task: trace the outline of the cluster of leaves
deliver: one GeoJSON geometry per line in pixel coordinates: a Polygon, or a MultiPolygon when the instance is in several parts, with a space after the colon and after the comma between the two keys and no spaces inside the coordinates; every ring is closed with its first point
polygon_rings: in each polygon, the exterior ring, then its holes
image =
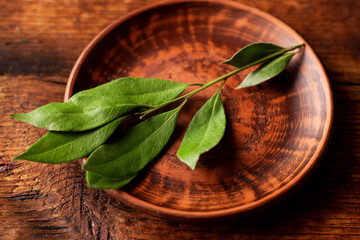
{"type": "Polygon", "coordinates": [[[180,110],[191,96],[216,83],[223,82],[218,90],[200,109],[193,118],[187,130],[177,154],[180,160],[187,164],[190,168],[194,169],[200,155],[208,151],[218,144],[224,134],[226,122],[225,113],[221,98],[221,89],[227,78],[249,67],[262,63],[259,68],[249,74],[237,88],[253,86],[268,80],[281,72],[286,66],[295,53],[286,53],[303,46],[302,44],[286,48],[267,43],[254,43],[243,48],[230,59],[224,63],[235,67],[238,69],[202,85],[195,90],[187,94],[179,96],[185,89],[192,85],[172,81],[150,78],[121,78],[88,90],[82,91],[72,96],[66,103],[51,103],[24,114],[13,114],[12,117],[50,131],[30,147],[27,151],[12,160],[20,159],[52,164],[69,162],[84,157],[89,157],[83,167],[87,172],[86,179],[90,187],[102,189],[113,189],[122,187],[128,183],[153,159],[157,156],[167,143],[174,130],[180,110]],[[182,104],[171,110],[157,114],[143,121],[121,134],[117,134],[108,142],[110,137],[126,118],[135,113],[144,116],[154,112],[182,99],[182,104]]]}

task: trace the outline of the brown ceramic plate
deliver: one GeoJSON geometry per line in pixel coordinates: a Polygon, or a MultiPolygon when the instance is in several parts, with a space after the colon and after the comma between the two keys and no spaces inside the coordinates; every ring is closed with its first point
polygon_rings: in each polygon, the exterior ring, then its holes
{"type": "MultiPolygon", "coordinates": [[[[195,112],[216,90],[217,86],[209,89],[192,99],[182,111],[174,135],[164,151],[131,183],[120,190],[111,190],[106,192],[119,201],[152,214],[183,220],[195,220],[223,219],[233,216],[244,215],[269,204],[283,196],[305,179],[317,164],[328,142],[333,115],[332,96],[328,78],[319,60],[307,43],[304,51],[296,56],[282,74],[268,82],[255,87],[238,90],[234,90],[244,77],[244,72],[228,80],[222,91],[224,104],[227,115],[227,128],[224,138],[216,148],[202,156],[194,172],[176,157],[176,153],[187,125],[195,112]]],[[[75,65],[69,79],[65,96],[65,100],[78,91],[94,87],[119,77],[151,77],[191,83],[208,81],[234,69],[219,62],[229,58],[238,50],[248,44],[255,42],[268,42],[286,47],[306,41],[284,23],[266,13],[237,3],[218,1],[172,1],[146,7],[122,17],[102,31],[86,48],[75,65]]]]}

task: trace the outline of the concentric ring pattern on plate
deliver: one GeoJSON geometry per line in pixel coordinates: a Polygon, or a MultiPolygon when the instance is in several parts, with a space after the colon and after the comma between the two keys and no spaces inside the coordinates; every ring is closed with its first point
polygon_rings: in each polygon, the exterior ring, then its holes
{"type": "MultiPolygon", "coordinates": [[[[255,87],[238,90],[233,90],[249,71],[245,71],[229,79],[223,88],[222,95],[227,117],[226,133],[219,145],[208,153],[203,155],[194,171],[189,168],[175,156],[186,128],[194,113],[216,90],[217,86],[212,87],[196,96],[187,103],[180,115],[175,133],[164,151],[132,183],[120,190],[106,191],[113,197],[129,205],[152,214],[183,220],[224,219],[231,216],[243,215],[265,206],[287,193],[305,179],[315,167],[324,151],[329,138],[333,115],[332,96],[328,78],[319,60],[309,45],[293,59],[284,72],[270,81],[255,87]]],[[[67,99],[76,92],[93,87],[119,77],[152,77],[190,83],[206,82],[234,69],[220,63],[245,45],[255,42],[268,42],[282,46],[291,46],[305,41],[287,25],[266,13],[237,3],[217,1],[173,1],[153,5],[140,9],[121,18],[102,31],[87,47],[78,59],[70,76],[65,97],[67,99]]]]}

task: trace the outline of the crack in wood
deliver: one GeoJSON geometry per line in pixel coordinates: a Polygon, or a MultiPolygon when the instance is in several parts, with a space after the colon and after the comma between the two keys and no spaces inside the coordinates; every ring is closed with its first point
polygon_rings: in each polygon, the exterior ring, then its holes
{"type": "Polygon", "coordinates": [[[9,157],[5,156],[0,156],[0,174],[8,173],[9,172],[14,169],[18,167],[16,164],[14,164],[11,162],[9,157]]]}
{"type": "Polygon", "coordinates": [[[41,194],[39,190],[29,190],[31,191],[27,191],[19,193],[8,198],[11,200],[19,201],[20,200],[35,199],[39,198],[39,197],[41,194]]]}

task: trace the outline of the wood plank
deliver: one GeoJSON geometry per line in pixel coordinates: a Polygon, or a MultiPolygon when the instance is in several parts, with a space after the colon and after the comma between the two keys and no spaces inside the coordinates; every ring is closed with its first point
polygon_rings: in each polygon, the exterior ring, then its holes
{"type": "Polygon", "coordinates": [[[358,41],[360,37],[360,23],[359,1],[343,0],[322,0],[318,1],[300,0],[286,1],[282,0],[268,1],[262,0],[238,1],[266,11],[286,22],[304,37],[313,47],[323,62],[329,74],[333,89],[335,102],[335,124],[332,142],[326,155],[312,177],[299,189],[287,198],[270,208],[245,218],[217,223],[182,223],[154,217],[128,207],[112,199],[101,191],[86,188],[83,171],[78,164],[47,165],[22,161],[10,162],[11,158],[22,152],[46,132],[10,118],[9,114],[29,111],[46,103],[62,100],[67,78],[76,59],[88,42],[104,27],[127,12],[156,1],[124,0],[55,1],[15,0],[0,2],[0,156],[0,239],[165,239],[200,239],[204,238],[221,239],[360,239],[360,229],[360,101],[359,97],[360,63],[358,41]]]}
{"type": "MultiPolygon", "coordinates": [[[[111,236],[115,238],[114,232],[123,237],[135,237],[148,236],[156,239],[158,233],[172,234],[174,225],[184,231],[176,237],[229,236],[250,236],[257,233],[259,237],[279,238],[283,236],[296,238],[300,236],[293,231],[320,239],[340,235],[353,236],[360,228],[358,207],[360,190],[359,159],[360,152],[344,151],[337,141],[345,138],[357,149],[359,145],[358,138],[352,139],[350,135],[355,134],[360,135],[360,130],[356,124],[349,128],[336,130],[336,139],[316,173],[306,185],[285,201],[257,215],[243,219],[217,224],[198,224],[178,223],[152,217],[127,207],[111,199],[101,191],[88,189],[85,185],[83,174],[77,163],[57,165],[49,165],[19,161],[10,164],[9,159],[22,152],[41,136],[45,131],[9,118],[10,113],[27,111],[52,101],[61,101],[65,84],[60,84],[48,77],[42,78],[35,76],[23,76],[11,77],[1,77],[1,105],[6,107],[0,117],[5,120],[1,123],[1,136],[0,149],[6,149],[1,154],[1,167],[0,206],[7,206],[0,209],[2,226],[7,226],[9,235],[3,235],[4,240],[16,236],[41,237],[54,236],[61,238],[80,236],[111,236]],[[28,234],[24,229],[31,229],[28,234]],[[275,215],[277,222],[272,221],[275,215]]],[[[342,115],[352,114],[343,110],[342,115]]],[[[352,87],[348,85],[348,90],[351,91],[352,87]]]]}
{"type": "MultiPolygon", "coordinates": [[[[2,60],[0,64],[0,74],[10,73],[14,75],[23,74],[56,75],[67,76],[76,59],[88,42],[103,28],[126,13],[154,1],[119,1],[109,0],[103,3],[93,0],[89,1],[85,4],[80,2],[76,3],[68,0],[57,4],[45,1],[23,0],[18,0],[12,2],[2,3],[2,11],[0,15],[0,28],[2,32],[0,39],[0,51],[2,60]]],[[[359,75],[360,71],[358,67],[360,63],[358,42],[360,38],[359,23],[359,1],[320,1],[312,2],[311,1],[289,1],[291,2],[276,1],[270,4],[265,1],[251,1],[245,3],[266,11],[283,20],[301,34],[313,47],[323,61],[333,83],[360,83],[359,75]]]]}

